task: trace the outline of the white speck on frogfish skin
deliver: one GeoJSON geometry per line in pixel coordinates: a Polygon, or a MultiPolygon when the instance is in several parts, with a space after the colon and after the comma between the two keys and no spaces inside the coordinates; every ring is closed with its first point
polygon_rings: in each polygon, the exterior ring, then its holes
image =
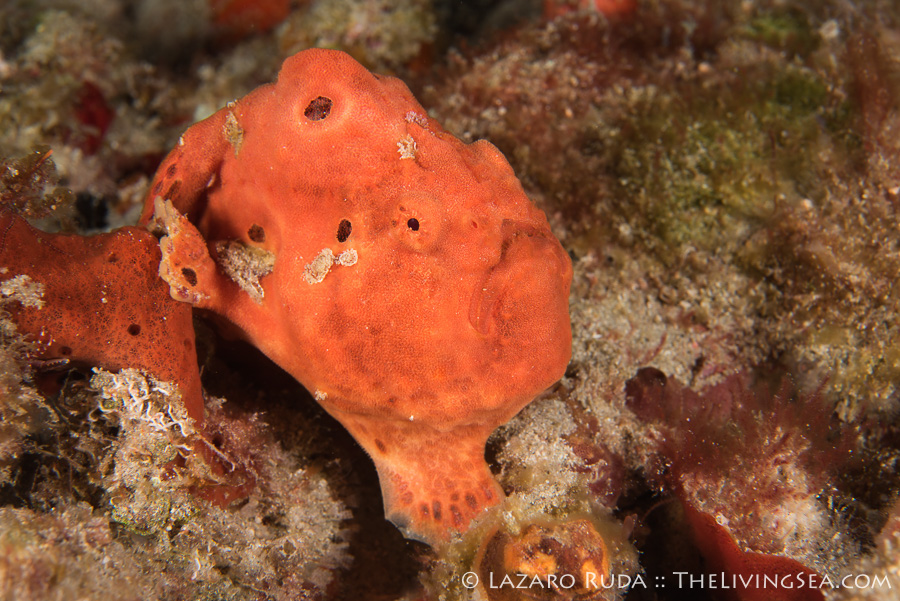
{"type": "Polygon", "coordinates": [[[348,267],[356,264],[358,260],[358,252],[354,249],[348,249],[336,256],[330,248],[324,248],[319,253],[311,262],[304,267],[304,278],[308,284],[314,284],[322,282],[333,266],[337,265],[348,267]]]}

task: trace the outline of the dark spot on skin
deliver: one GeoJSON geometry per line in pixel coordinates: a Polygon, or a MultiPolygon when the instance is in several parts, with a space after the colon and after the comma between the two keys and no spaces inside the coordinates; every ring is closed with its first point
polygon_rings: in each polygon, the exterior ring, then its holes
{"type": "Polygon", "coordinates": [[[177,193],[180,188],[181,183],[180,180],[177,180],[171,184],[165,194],[166,199],[172,199],[177,193]]]}
{"type": "Polygon", "coordinates": [[[161,190],[163,183],[162,179],[156,183],[156,184],[153,188],[152,192],[154,196],[157,196],[161,190]]]}
{"type": "Polygon", "coordinates": [[[384,443],[379,439],[375,439],[375,444],[379,451],[383,453],[387,452],[386,451],[386,447],[384,443]]]}
{"type": "Polygon", "coordinates": [[[400,500],[403,505],[410,505],[414,502],[414,497],[413,492],[409,491],[400,496],[400,500]]]}
{"type": "Polygon", "coordinates": [[[452,502],[453,500],[454,502],[459,500],[459,495],[457,492],[453,492],[450,497],[452,502]]]}
{"type": "Polygon", "coordinates": [[[478,504],[475,496],[471,493],[467,493],[465,496],[465,500],[468,506],[473,509],[476,509],[478,504]]]}
{"type": "Polygon", "coordinates": [[[119,259],[119,257],[114,253],[110,253],[107,258],[108,263],[116,263],[119,259]]]}
{"type": "Polygon", "coordinates": [[[456,505],[450,505],[450,513],[451,511],[453,525],[458,528],[462,526],[463,519],[461,513],[456,505]]]}
{"type": "Polygon", "coordinates": [[[166,172],[166,176],[169,177],[173,177],[177,171],[177,168],[176,163],[172,163],[167,169],[166,172]]]}
{"type": "Polygon", "coordinates": [[[418,231],[420,226],[419,222],[416,218],[411,218],[407,221],[407,225],[410,230],[414,231],[418,231]]]}
{"type": "Polygon", "coordinates": [[[441,509],[441,505],[439,501],[434,501],[432,508],[435,521],[441,521],[442,514],[441,509]]]}
{"type": "Polygon", "coordinates": [[[337,232],[337,240],[342,243],[346,241],[349,237],[351,233],[352,229],[352,225],[350,221],[345,219],[340,222],[337,232]]]}
{"type": "Polygon", "coordinates": [[[141,331],[141,326],[133,323],[133,324],[129,325],[127,329],[127,331],[130,335],[135,336],[139,335],[141,331]]]}
{"type": "Polygon", "coordinates": [[[333,103],[331,99],[320,96],[310,102],[304,111],[304,114],[306,118],[312,121],[318,121],[326,118],[332,109],[333,103]]]}
{"type": "Polygon", "coordinates": [[[430,512],[428,506],[424,503],[420,505],[420,511],[423,517],[426,518],[429,516],[430,512]]]}
{"type": "Polygon", "coordinates": [[[183,344],[184,344],[185,349],[189,351],[193,349],[193,344],[191,340],[189,339],[185,339],[183,344]]]}
{"type": "Polygon", "coordinates": [[[60,353],[65,356],[70,356],[73,352],[71,348],[67,346],[64,346],[60,348],[60,353]]]}
{"type": "Polygon", "coordinates": [[[187,268],[186,267],[181,269],[182,274],[187,282],[192,286],[196,286],[198,281],[196,273],[193,269],[187,268]]]}
{"type": "Polygon", "coordinates": [[[265,241],[266,237],[265,231],[263,227],[257,224],[253,224],[248,230],[247,234],[250,240],[257,243],[262,243],[265,241]]]}

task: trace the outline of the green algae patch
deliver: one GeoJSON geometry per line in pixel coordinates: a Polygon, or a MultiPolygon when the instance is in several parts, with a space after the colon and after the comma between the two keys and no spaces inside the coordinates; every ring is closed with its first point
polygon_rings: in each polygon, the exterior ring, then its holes
{"type": "Polygon", "coordinates": [[[792,63],[782,64],[777,57],[762,54],[766,62],[751,61],[754,51],[737,46],[735,56],[748,59],[705,77],[702,66],[696,76],[670,90],[649,87],[633,91],[628,114],[615,128],[618,133],[609,154],[620,192],[631,201],[637,226],[645,225],[649,240],[666,258],[683,245],[719,253],[732,254],[754,229],[765,223],[782,203],[794,204],[823,197],[821,156],[845,157],[850,151],[832,131],[841,129],[846,113],[842,99],[831,95],[827,84],[815,71],[792,63]]]}
{"type": "Polygon", "coordinates": [[[761,12],[749,20],[744,26],[739,29],[739,33],[743,38],[761,43],[773,49],[785,52],[789,56],[807,56],[819,47],[821,40],[819,33],[815,30],[810,22],[809,15],[803,10],[793,7],[782,7],[765,12],[761,12]]]}

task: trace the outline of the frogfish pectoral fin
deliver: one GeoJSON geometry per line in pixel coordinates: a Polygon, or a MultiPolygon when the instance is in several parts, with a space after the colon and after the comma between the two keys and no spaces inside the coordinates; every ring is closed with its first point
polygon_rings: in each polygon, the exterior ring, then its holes
{"type": "Polygon", "coordinates": [[[485,444],[491,430],[483,427],[461,426],[444,431],[421,424],[399,422],[395,420],[362,420],[354,416],[340,416],[341,420],[372,457],[377,468],[385,506],[386,517],[400,529],[406,537],[424,542],[433,546],[449,539],[452,533],[465,531],[473,520],[486,509],[499,503],[505,495],[491,473],[484,459],[485,444]]]}

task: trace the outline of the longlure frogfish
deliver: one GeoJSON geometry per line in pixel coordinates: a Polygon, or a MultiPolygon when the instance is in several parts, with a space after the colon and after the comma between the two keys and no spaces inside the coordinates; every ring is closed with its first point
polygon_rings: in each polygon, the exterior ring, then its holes
{"type": "Polygon", "coordinates": [[[568,299],[572,270],[568,255],[551,232],[545,215],[530,202],[504,156],[488,142],[462,143],[429,117],[400,80],[372,74],[343,52],[312,49],[286,59],[275,83],[263,86],[189,128],[161,166],[151,186],[142,220],[163,233],[160,272],[175,297],[228,319],[243,336],[309,389],[317,401],[349,430],[375,461],[388,517],[410,537],[434,544],[463,529],[485,508],[497,504],[504,496],[483,458],[487,437],[563,374],[572,351],[568,299]]]}

